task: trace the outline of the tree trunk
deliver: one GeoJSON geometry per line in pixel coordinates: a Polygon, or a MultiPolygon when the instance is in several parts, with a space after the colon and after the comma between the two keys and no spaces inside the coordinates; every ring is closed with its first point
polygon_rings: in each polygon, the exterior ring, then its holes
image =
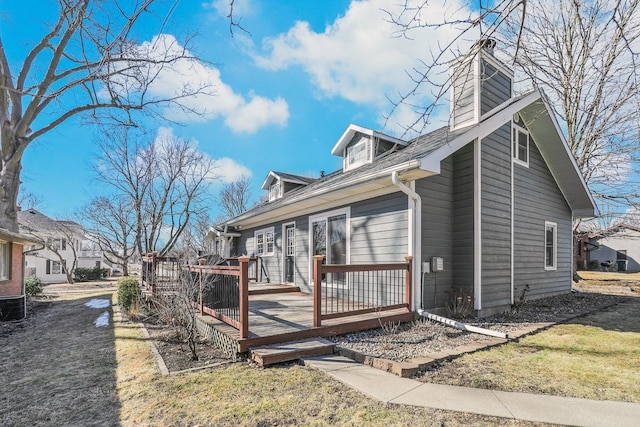
{"type": "Polygon", "coordinates": [[[123,276],[128,277],[129,275],[128,267],[128,263],[126,259],[121,265],[122,266],[123,276]]]}
{"type": "Polygon", "coordinates": [[[2,155],[0,175],[0,228],[15,232],[19,232],[17,214],[17,200],[19,188],[21,167],[19,159],[15,159],[15,155],[8,158],[2,155]]]}

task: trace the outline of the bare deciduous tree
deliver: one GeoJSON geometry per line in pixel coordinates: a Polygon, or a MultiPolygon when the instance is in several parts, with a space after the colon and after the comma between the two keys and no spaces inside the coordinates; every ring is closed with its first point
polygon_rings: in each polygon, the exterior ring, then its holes
{"type": "Polygon", "coordinates": [[[613,1],[597,0],[581,2],[561,0],[554,2],[530,1],[524,27],[510,25],[505,33],[505,41],[512,41],[517,30],[521,39],[515,64],[525,72],[528,78],[552,100],[550,104],[556,115],[566,123],[566,136],[581,171],[592,192],[601,206],[605,204],[624,210],[640,201],[639,177],[633,175],[640,164],[640,151],[638,145],[640,134],[640,70],[637,66],[640,55],[640,0],[617,0],[613,1]]]}
{"type": "Polygon", "coordinates": [[[399,94],[393,109],[408,106],[419,112],[419,119],[404,126],[407,132],[422,133],[436,109],[448,105],[451,80],[442,76],[452,58],[467,54],[472,55],[477,51],[459,52],[457,47],[484,38],[496,38],[514,59],[513,64],[522,89],[538,88],[548,97],[555,114],[566,123],[566,137],[586,181],[601,207],[605,204],[618,204],[618,213],[640,203],[639,178],[635,176],[640,158],[638,147],[640,116],[640,72],[637,66],[640,43],[640,0],[594,0],[584,1],[560,0],[552,2],[541,0],[505,0],[494,2],[463,2],[460,8],[450,7],[451,16],[430,16],[428,1],[407,1],[399,14],[388,12],[388,19],[397,25],[399,37],[413,38],[419,29],[451,28],[457,35],[421,59],[421,67],[406,71],[413,84],[407,92],[399,94]],[[414,94],[430,90],[434,101],[428,105],[413,105],[412,100],[414,94]],[[461,15],[461,10],[467,10],[469,15],[461,15]]]}
{"type": "Polygon", "coordinates": [[[186,45],[181,45],[172,37],[161,34],[164,21],[159,24],[160,35],[150,43],[139,45],[132,41],[140,21],[167,16],[177,2],[164,3],[152,0],[141,0],[120,5],[88,0],[58,0],[58,13],[47,26],[39,42],[32,47],[20,63],[10,62],[5,50],[4,40],[0,37],[0,137],[1,141],[0,172],[0,227],[13,231],[18,231],[16,206],[20,179],[22,157],[26,148],[34,141],[71,119],[79,116],[98,122],[111,121],[126,125],[136,124],[135,112],[144,112],[154,115],[167,106],[179,107],[189,111],[194,110],[183,100],[205,92],[206,84],[180,87],[167,97],[149,90],[162,72],[182,61],[196,60],[188,52],[186,45]]]}
{"type": "Polygon", "coordinates": [[[206,251],[206,237],[212,224],[211,218],[208,212],[202,211],[192,216],[187,228],[184,230],[171,254],[183,260],[194,260],[204,252],[206,251]]]}
{"type": "Polygon", "coordinates": [[[250,179],[246,176],[241,176],[241,177],[232,182],[224,185],[218,197],[218,204],[221,210],[220,221],[224,221],[237,216],[245,212],[250,206],[251,195],[250,186],[250,179]]]}
{"type": "Polygon", "coordinates": [[[76,215],[84,221],[89,240],[95,243],[102,252],[105,259],[113,265],[121,266],[124,276],[129,276],[128,263],[135,250],[135,232],[136,228],[135,221],[136,217],[134,207],[130,200],[122,196],[116,196],[108,197],[100,196],[93,199],[76,215]]]}
{"type": "Polygon", "coordinates": [[[214,179],[215,166],[213,160],[204,153],[199,151],[194,143],[169,135],[159,134],[155,141],[139,142],[137,137],[131,136],[131,132],[114,132],[100,142],[102,153],[100,161],[95,169],[99,180],[114,189],[116,193],[124,196],[133,207],[135,214],[135,237],[138,253],[146,253],[156,251],[162,256],[168,254],[173,248],[192,217],[207,209],[207,183],[214,179]]]}

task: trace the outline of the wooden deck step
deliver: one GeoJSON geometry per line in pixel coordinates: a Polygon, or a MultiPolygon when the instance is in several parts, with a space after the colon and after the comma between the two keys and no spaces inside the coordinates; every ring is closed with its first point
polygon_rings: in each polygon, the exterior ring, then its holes
{"type": "Polygon", "coordinates": [[[304,357],[318,356],[333,353],[335,345],[333,342],[320,338],[306,339],[308,340],[295,341],[253,348],[250,349],[251,358],[261,366],[265,366],[297,359],[304,357]]]}
{"type": "Polygon", "coordinates": [[[294,285],[272,284],[268,284],[264,285],[260,284],[256,285],[252,284],[249,288],[248,294],[251,296],[260,295],[275,294],[296,292],[300,292],[300,288],[294,285]]]}

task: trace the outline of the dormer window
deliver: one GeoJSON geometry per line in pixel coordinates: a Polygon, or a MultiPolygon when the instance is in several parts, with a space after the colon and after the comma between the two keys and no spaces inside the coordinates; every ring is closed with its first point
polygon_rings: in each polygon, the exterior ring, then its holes
{"type": "Polygon", "coordinates": [[[354,169],[364,164],[371,163],[372,157],[371,146],[372,148],[371,139],[363,137],[356,143],[346,148],[344,159],[344,171],[354,169]]]}
{"type": "Polygon", "coordinates": [[[275,180],[270,186],[269,189],[269,201],[273,201],[281,197],[282,193],[281,192],[281,184],[279,180],[275,180]]]}

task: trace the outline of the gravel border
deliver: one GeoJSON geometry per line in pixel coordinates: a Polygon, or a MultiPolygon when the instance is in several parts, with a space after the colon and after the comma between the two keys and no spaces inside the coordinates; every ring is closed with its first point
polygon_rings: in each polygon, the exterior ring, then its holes
{"type": "Polygon", "coordinates": [[[571,319],[626,301],[630,297],[622,296],[583,293],[575,292],[522,303],[509,312],[469,321],[472,325],[497,331],[508,333],[508,340],[462,331],[446,325],[425,319],[421,319],[405,324],[387,324],[380,328],[327,338],[336,344],[336,351],[344,356],[365,364],[405,377],[413,376],[437,362],[452,359],[464,354],[503,344],[571,319]]]}

